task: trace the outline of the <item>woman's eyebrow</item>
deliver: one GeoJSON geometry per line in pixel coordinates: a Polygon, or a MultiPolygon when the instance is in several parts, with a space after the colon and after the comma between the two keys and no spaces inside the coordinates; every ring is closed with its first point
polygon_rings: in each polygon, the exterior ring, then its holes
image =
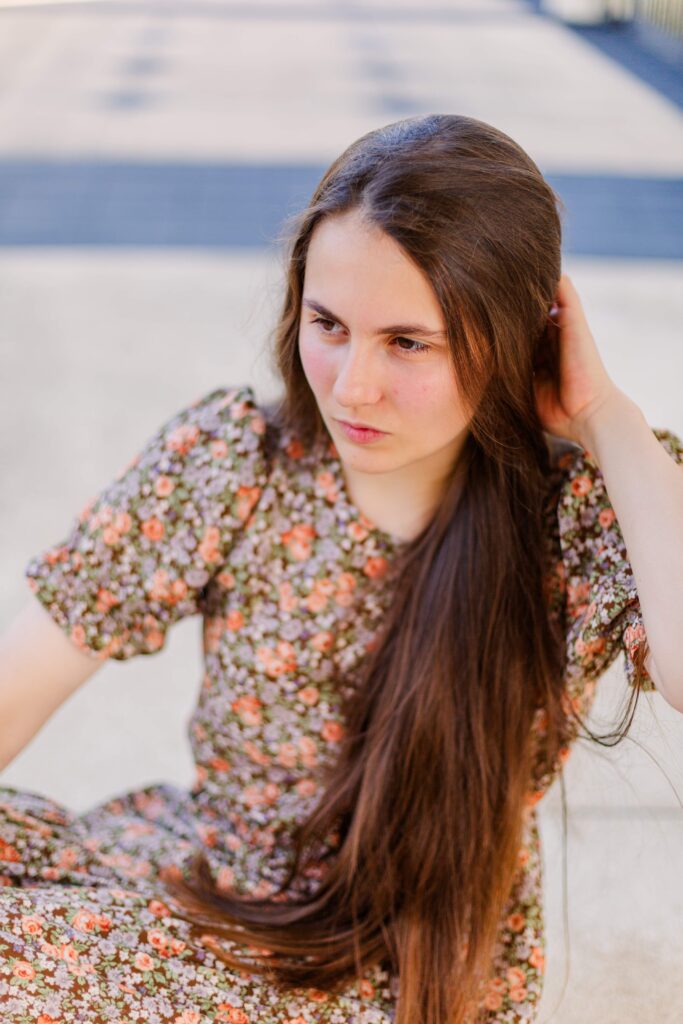
{"type": "MultiPolygon", "coordinates": [[[[413,334],[418,334],[425,337],[436,338],[446,338],[446,332],[439,330],[431,330],[420,325],[401,324],[397,324],[376,330],[376,335],[413,334]]],[[[302,298],[302,304],[315,311],[325,318],[335,322],[348,329],[340,318],[320,303],[313,299],[307,298],[302,298]]]]}

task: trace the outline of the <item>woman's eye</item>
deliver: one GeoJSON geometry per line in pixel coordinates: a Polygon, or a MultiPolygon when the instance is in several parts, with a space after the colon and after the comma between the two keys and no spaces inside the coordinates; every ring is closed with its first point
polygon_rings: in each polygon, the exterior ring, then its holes
{"type": "MultiPolygon", "coordinates": [[[[404,337],[392,338],[392,344],[396,344],[400,351],[408,355],[417,354],[428,351],[429,346],[415,340],[404,337]],[[414,348],[406,348],[402,347],[401,343],[406,343],[414,348]]],[[[323,325],[335,326],[335,322],[323,317],[316,317],[310,322],[313,324],[320,324],[322,332],[326,334],[332,333],[323,325]]]]}
{"type": "Polygon", "coordinates": [[[412,349],[405,349],[401,348],[400,350],[408,354],[419,353],[428,350],[429,346],[426,345],[413,339],[399,337],[393,340],[397,342],[397,343],[406,342],[410,345],[417,346],[412,349]]]}

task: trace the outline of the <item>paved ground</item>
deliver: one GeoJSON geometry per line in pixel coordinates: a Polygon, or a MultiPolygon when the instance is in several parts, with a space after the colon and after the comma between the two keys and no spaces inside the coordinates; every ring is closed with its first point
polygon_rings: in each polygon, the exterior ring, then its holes
{"type": "MultiPolygon", "coordinates": [[[[370,128],[418,111],[456,111],[489,120],[523,144],[568,205],[563,262],[578,286],[609,371],[644,410],[650,423],[683,432],[680,396],[683,232],[683,82],[677,45],[641,28],[569,28],[542,13],[540,4],[495,0],[335,2],[229,1],[18,4],[0,2],[0,455],[3,466],[0,613],[4,623],[28,597],[21,571],[30,554],[61,538],[75,510],[124,465],[140,441],[177,407],[220,383],[251,382],[264,400],[276,391],[265,348],[279,299],[280,263],[274,239],[283,217],[304,202],[324,168],[348,143],[370,128]]],[[[577,746],[568,765],[568,889],[570,974],[555,1024],[672,1024],[683,1016],[680,976],[683,830],[683,719],[656,695],[644,699],[629,739],[614,750],[577,746]]],[[[52,719],[1,780],[48,793],[79,810],[117,791],[161,779],[191,781],[185,724],[200,681],[199,622],[179,623],[160,656],[107,666],[52,719]]],[[[550,1020],[563,986],[567,944],[562,915],[561,793],[556,786],[540,806],[545,850],[549,966],[542,1021],[550,1020]]],[[[619,663],[603,678],[592,727],[605,731],[626,694],[619,663]]]]}

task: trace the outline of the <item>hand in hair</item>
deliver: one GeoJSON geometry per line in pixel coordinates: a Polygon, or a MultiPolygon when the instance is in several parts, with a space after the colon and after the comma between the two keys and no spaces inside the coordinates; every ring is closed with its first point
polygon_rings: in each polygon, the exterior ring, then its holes
{"type": "Polygon", "coordinates": [[[534,377],[537,410],[545,431],[582,444],[586,422],[595,412],[618,388],[607,372],[591,331],[577,290],[567,274],[562,274],[555,295],[555,303],[549,314],[548,343],[559,345],[559,394],[548,376],[539,371],[534,377]]]}

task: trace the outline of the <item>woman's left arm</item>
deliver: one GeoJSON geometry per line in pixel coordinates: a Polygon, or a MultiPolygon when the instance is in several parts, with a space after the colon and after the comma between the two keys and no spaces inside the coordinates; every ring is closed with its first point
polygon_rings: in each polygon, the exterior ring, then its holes
{"type": "Polygon", "coordinates": [[[683,713],[683,468],[667,452],[654,434],[640,408],[624,393],[615,387],[583,422],[579,434],[579,443],[592,454],[599,466],[624,539],[634,576],[650,653],[645,665],[658,690],[673,707],[683,713]]]}
{"type": "Polygon", "coordinates": [[[621,529],[634,576],[650,653],[645,666],[658,690],[671,706],[683,713],[683,468],[669,455],[651,429],[638,405],[616,386],[607,373],[590,330],[577,291],[566,273],[561,276],[551,317],[558,330],[560,377],[560,395],[540,372],[534,380],[539,418],[548,432],[576,441],[594,457],[604,478],[607,492],[621,529]]]}

